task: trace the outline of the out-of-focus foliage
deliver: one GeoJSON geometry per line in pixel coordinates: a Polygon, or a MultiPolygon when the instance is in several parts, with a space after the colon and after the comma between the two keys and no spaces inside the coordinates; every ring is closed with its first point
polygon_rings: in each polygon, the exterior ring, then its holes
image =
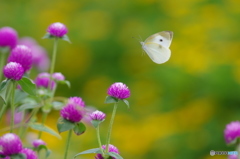
{"type": "MultiPolygon", "coordinates": [[[[234,147],[227,147],[224,142],[223,133],[226,124],[233,120],[240,120],[240,26],[240,0],[234,0],[139,0],[33,0],[16,1],[0,0],[0,27],[7,26],[15,28],[18,32],[20,37],[29,36],[34,38],[52,54],[53,41],[48,39],[41,39],[49,25],[54,22],[62,22],[68,27],[69,31],[68,35],[73,44],[62,41],[59,43],[56,67],[56,72],[62,72],[71,83],[71,90],[64,86],[60,86],[57,92],[57,96],[81,96],[87,104],[107,113],[107,118],[101,129],[104,142],[113,105],[104,104],[107,88],[114,82],[122,82],[127,84],[131,91],[130,103],[132,108],[128,110],[123,104],[119,106],[113,129],[111,143],[119,148],[121,155],[127,159],[145,159],[156,158],[180,159],[187,158],[202,159],[226,158],[226,156],[216,156],[212,158],[209,154],[210,150],[234,150],[234,147]],[[138,41],[139,35],[144,39],[153,34],[165,30],[170,30],[174,32],[174,36],[171,47],[172,57],[167,63],[159,65],[152,62],[148,56],[144,54],[138,41]]],[[[70,157],[83,150],[97,147],[95,129],[89,125],[85,134],[73,137],[69,153],[70,157]]],[[[44,134],[43,136],[53,153],[50,158],[62,158],[67,133],[62,133],[63,140],[44,134]]],[[[47,123],[56,130],[56,122],[60,112],[55,111],[48,118],[47,123]]],[[[92,154],[81,158],[93,158],[92,154]]]]}

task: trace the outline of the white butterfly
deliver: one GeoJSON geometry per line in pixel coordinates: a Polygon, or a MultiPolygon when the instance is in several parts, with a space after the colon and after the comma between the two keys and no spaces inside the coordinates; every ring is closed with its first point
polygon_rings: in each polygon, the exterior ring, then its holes
{"type": "Polygon", "coordinates": [[[144,42],[140,42],[144,51],[146,52],[153,62],[158,63],[156,64],[161,64],[169,60],[169,59],[171,55],[171,50],[169,49],[173,36],[173,32],[171,31],[163,31],[152,35],[145,40],[144,42]]]}

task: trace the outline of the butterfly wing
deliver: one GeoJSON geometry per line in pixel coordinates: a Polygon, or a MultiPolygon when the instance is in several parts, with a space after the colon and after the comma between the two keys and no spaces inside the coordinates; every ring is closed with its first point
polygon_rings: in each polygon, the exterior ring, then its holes
{"type": "Polygon", "coordinates": [[[152,61],[158,64],[161,64],[169,60],[169,59],[171,55],[171,53],[170,49],[167,48],[162,46],[162,45],[156,43],[152,43],[148,42],[150,43],[143,43],[142,46],[143,50],[148,54],[152,61]]]}
{"type": "Polygon", "coordinates": [[[150,43],[155,43],[159,44],[164,47],[167,48],[169,48],[172,41],[173,36],[173,32],[171,31],[163,31],[152,35],[145,40],[144,42],[145,44],[150,43]]]}

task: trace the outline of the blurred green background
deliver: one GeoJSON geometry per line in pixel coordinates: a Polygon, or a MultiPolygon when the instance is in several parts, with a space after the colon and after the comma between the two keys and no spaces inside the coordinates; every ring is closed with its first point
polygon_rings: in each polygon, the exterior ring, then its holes
{"type": "MultiPolygon", "coordinates": [[[[107,120],[102,124],[101,133],[104,142],[113,105],[104,104],[107,89],[113,82],[122,82],[128,85],[131,91],[131,96],[129,100],[131,107],[129,111],[125,105],[120,104],[114,124],[111,143],[118,147],[121,155],[126,159],[159,159],[163,158],[174,159],[217,159],[226,158],[226,156],[217,156],[211,157],[209,154],[210,150],[234,150],[235,148],[226,146],[223,135],[224,126],[232,121],[240,119],[240,30],[240,0],[183,0],[179,1],[173,0],[88,0],[11,0],[0,0],[0,27],[7,26],[13,27],[18,31],[19,37],[30,36],[37,40],[39,44],[46,48],[50,56],[52,51],[53,41],[48,39],[42,39],[48,26],[54,22],[62,22],[68,27],[69,31],[68,35],[72,44],[63,41],[59,43],[56,67],[56,72],[62,72],[73,86],[69,89],[65,86],[60,86],[57,92],[58,96],[81,96],[85,103],[107,113],[107,120]],[[171,47],[172,55],[168,62],[160,65],[153,63],[150,59],[142,50],[138,41],[132,37],[145,39],[149,36],[164,30],[174,31],[174,35],[171,47]]],[[[77,153],[84,150],[97,147],[95,129],[88,125],[86,133],[80,136],[73,136],[70,148],[69,159],[77,153]]],[[[49,147],[53,152],[50,158],[63,158],[66,137],[67,133],[62,133],[62,141],[50,135],[44,134],[43,139],[47,141],[49,147]]],[[[60,112],[54,111],[48,118],[47,124],[56,130],[56,122],[60,112]]],[[[81,159],[91,159],[94,155],[82,155],[81,159]]]]}

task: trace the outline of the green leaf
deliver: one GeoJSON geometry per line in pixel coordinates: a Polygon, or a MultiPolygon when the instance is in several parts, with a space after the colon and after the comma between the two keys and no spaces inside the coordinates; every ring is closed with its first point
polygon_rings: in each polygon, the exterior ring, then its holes
{"type": "Polygon", "coordinates": [[[61,138],[61,136],[55,131],[49,127],[45,125],[43,125],[39,123],[33,123],[29,125],[31,128],[37,130],[46,132],[57,137],[57,138],[61,138]]]}
{"type": "Polygon", "coordinates": [[[114,103],[118,102],[118,99],[114,97],[110,96],[107,96],[105,100],[105,103],[114,103]]]}
{"type": "Polygon", "coordinates": [[[104,120],[101,121],[97,120],[91,120],[92,125],[96,128],[100,125],[99,124],[103,122],[104,120]]]}
{"type": "Polygon", "coordinates": [[[108,152],[108,155],[117,159],[123,159],[120,155],[114,152],[108,152]]]}
{"type": "Polygon", "coordinates": [[[7,84],[8,85],[10,80],[6,79],[7,80],[2,81],[0,85],[0,91],[4,89],[6,86],[7,88],[7,84]]]}
{"type": "Polygon", "coordinates": [[[31,109],[39,107],[41,107],[41,105],[40,104],[26,103],[22,105],[17,108],[18,113],[19,112],[23,111],[27,109],[31,109]]]}
{"type": "Polygon", "coordinates": [[[40,145],[39,147],[38,145],[37,151],[40,152],[43,148],[46,152],[46,157],[45,155],[46,159],[51,153],[51,151],[45,146],[47,145],[40,145]]]}
{"type": "Polygon", "coordinates": [[[130,106],[128,100],[124,99],[122,100],[128,107],[129,110],[130,108],[130,106]]]}
{"type": "Polygon", "coordinates": [[[55,37],[50,34],[51,33],[46,33],[42,38],[43,39],[50,39],[55,37]]]}
{"type": "Polygon", "coordinates": [[[59,110],[64,106],[64,103],[56,101],[52,102],[52,105],[54,109],[59,110]]]}
{"type": "Polygon", "coordinates": [[[22,91],[18,89],[16,90],[15,91],[15,96],[14,103],[17,104],[18,104],[28,96],[28,94],[27,93],[22,91]]]}
{"type": "Polygon", "coordinates": [[[73,129],[75,134],[78,135],[79,135],[83,134],[86,130],[86,127],[83,123],[79,122],[81,123],[77,123],[73,129]]]}
{"type": "Polygon", "coordinates": [[[61,117],[58,119],[57,128],[59,133],[72,129],[75,127],[75,123],[72,122],[61,117]]]}
{"type": "Polygon", "coordinates": [[[71,43],[71,42],[68,36],[65,34],[65,35],[61,37],[61,39],[70,43],[71,43]]]}
{"type": "Polygon", "coordinates": [[[74,156],[74,158],[75,158],[80,155],[85,154],[97,153],[101,154],[101,152],[100,148],[93,148],[95,149],[90,149],[79,153],[74,156]]]}
{"type": "Polygon", "coordinates": [[[56,82],[60,84],[66,84],[70,89],[71,85],[70,82],[66,80],[61,80],[56,82]]]}
{"type": "Polygon", "coordinates": [[[26,155],[22,153],[17,153],[19,154],[11,155],[11,159],[26,159],[26,155]]]}
{"type": "Polygon", "coordinates": [[[23,91],[24,91],[30,95],[36,96],[36,86],[29,78],[25,77],[22,78],[22,79],[18,81],[18,85],[19,83],[21,87],[23,91]]]}
{"type": "Polygon", "coordinates": [[[4,80],[1,84],[0,96],[4,104],[6,104],[7,96],[8,92],[11,90],[12,84],[11,80],[6,80],[4,83],[4,80]]]}

